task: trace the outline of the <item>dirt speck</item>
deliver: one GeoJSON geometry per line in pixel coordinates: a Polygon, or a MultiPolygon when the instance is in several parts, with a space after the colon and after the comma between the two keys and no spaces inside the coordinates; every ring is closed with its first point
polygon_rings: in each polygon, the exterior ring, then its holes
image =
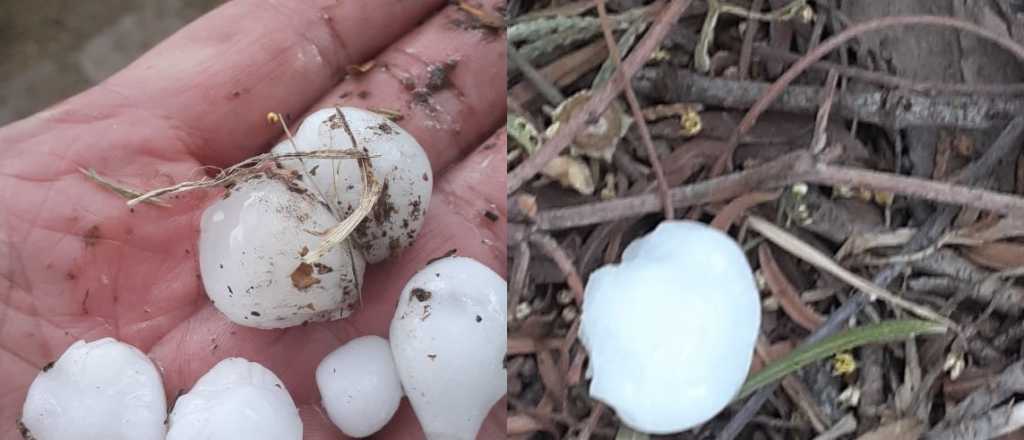
{"type": "Polygon", "coordinates": [[[42,372],[46,372],[50,370],[55,365],[55,361],[51,361],[42,367],[42,372]]]}
{"type": "Polygon", "coordinates": [[[411,296],[417,300],[421,302],[427,301],[431,298],[432,294],[431,292],[421,288],[413,288],[411,291],[411,296]]]}
{"type": "Polygon", "coordinates": [[[251,311],[250,314],[255,317],[258,317],[262,315],[257,311],[251,311]]]}
{"type": "Polygon", "coordinates": [[[426,90],[430,92],[434,92],[442,90],[452,86],[450,75],[457,65],[457,60],[452,59],[444,62],[429,65],[427,69],[427,80],[425,86],[426,90]]]}
{"type": "Polygon", "coordinates": [[[290,277],[292,281],[293,286],[301,290],[304,290],[314,285],[318,284],[321,280],[313,276],[314,268],[313,266],[307,263],[303,262],[294,270],[290,277]]]}
{"type": "Polygon", "coordinates": [[[24,440],[35,440],[35,438],[21,420],[17,420],[17,428],[19,432],[24,440]]]}
{"type": "Polygon", "coordinates": [[[427,357],[432,360],[432,361],[436,359],[437,355],[435,354],[428,354],[427,357]]]}
{"type": "Polygon", "coordinates": [[[482,322],[482,317],[480,315],[476,315],[475,320],[478,323],[482,322]]]}
{"type": "Polygon", "coordinates": [[[303,246],[303,247],[299,252],[299,256],[302,257],[306,256],[308,254],[309,250],[307,246],[303,246]]]}
{"type": "Polygon", "coordinates": [[[385,180],[382,186],[381,193],[376,204],[375,203],[371,212],[373,220],[379,224],[386,224],[390,223],[393,215],[397,213],[397,209],[394,205],[392,198],[389,192],[388,180],[385,180]]]}
{"type": "Polygon", "coordinates": [[[333,268],[324,264],[318,262],[313,264],[314,268],[316,269],[316,273],[321,275],[324,274],[328,273],[333,272],[333,268]]]}
{"type": "Polygon", "coordinates": [[[498,213],[489,209],[486,209],[484,213],[485,218],[486,218],[492,222],[494,222],[498,221],[500,217],[499,217],[498,213]]]}
{"type": "Polygon", "coordinates": [[[99,239],[101,239],[101,232],[98,225],[93,225],[85,231],[82,237],[84,243],[86,247],[92,247],[96,245],[99,239]]]}

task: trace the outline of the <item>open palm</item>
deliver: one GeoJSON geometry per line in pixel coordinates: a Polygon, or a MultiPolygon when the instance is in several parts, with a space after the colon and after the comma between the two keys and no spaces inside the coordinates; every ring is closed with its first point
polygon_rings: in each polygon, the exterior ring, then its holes
{"type": "MultiPolygon", "coordinates": [[[[242,356],[265,365],[281,378],[299,406],[308,440],[341,437],[319,409],[314,371],[321,357],[351,338],[368,334],[385,336],[403,282],[431,259],[452,250],[477,259],[504,275],[505,225],[484,212],[493,211],[504,217],[504,101],[505,47],[503,35],[445,0],[288,1],[236,0],[198,20],[104,83],[48,110],[0,130],[0,439],[20,438],[15,425],[28,387],[40,369],[76,340],[111,336],[141,348],[161,367],[169,402],[223,357],[242,356]],[[415,244],[396,258],[367,268],[360,308],[350,319],[271,331],[232,325],[213,308],[203,292],[196,255],[199,216],[217,194],[200,190],[169,199],[171,208],[143,204],[129,210],[122,198],[88,180],[77,170],[85,168],[134,188],[149,189],[201,176],[203,166],[225,166],[265,151],[280,137],[280,128],[268,124],[265,115],[272,110],[298,119],[313,109],[335,105],[390,109],[404,115],[399,122],[427,149],[437,181],[422,231],[415,244]],[[350,67],[375,59],[371,70],[343,80],[350,67]]],[[[423,436],[405,402],[380,438],[415,438],[423,436]]],[[[497,405],[481,432],[481,438],[504,438],[503,405],[497,405]]],[[[493,14],[503,5],[502,0],[488,0],[477,6],[493,14]]]]}

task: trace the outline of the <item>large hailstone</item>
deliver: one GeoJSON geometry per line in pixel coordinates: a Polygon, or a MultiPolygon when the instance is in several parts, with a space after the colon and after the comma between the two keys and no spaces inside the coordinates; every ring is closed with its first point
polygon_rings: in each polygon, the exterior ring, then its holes
{"type": "Polygon", "coordinates": [[[71,345],[58,360],[44,368],[30,386],[22,412],[21,424],[30,436],[25,437],[41,440],[102,439],[119,440],[163,440],[165,432],[166,406],[164,391],[159,371],[146,355],[134,347],[111,338],[104,338],[88,343],[80,340],[71,345]]]}
{"type": "Polygon", "coordinates": [[[178,398],[169,417],[169,429],[166,440],[212,440],[235,439],[260,440],[302,440],[303,429],[298,410],[285,386],[274,373],[257,363],[241,358],[227,358],[220,362],[200,378],[189,392],[178,398]]]}
{"type": "Polygon", "coordinates": [[[316,382],[322,398],[323,405],[333,423],[349,437],[366,437],[381,429],[392,417],[398,408],[403,392],[388,340],[377,336],[364,336],[350,341],[327,355],[321,362],[316,371],[316,382]]]}
{"type": "MultiPolygon", "coordinates": [[[[369,263],[375,263],[387,258],[396,251],[406,247],[415,239],[430,201],[433,180],[429,160],[422,148],[413,137],[392,121],[380,114],[352,107],[322,109],[308,116],[295,134],[294,141],[284,140],[272,149],[274,153],[304,152],[323,149],[351,149],[353,145],[338,113],[343,114],[360,148],[374,156],[371,160],[375,177],[383,183],[383,190],[372,211],[352,234],[369,263]]],[[[284,165],[292,169],[300,169],[304,166],[315,187],[326,201],[334,206],[338,215],[343,219],[353,212],[359,204],[363,187],[357,160],[303,159],[286,161],[284,165]]]]}
{"type": "Polygon", "coordinates": [[[403,289],[390,329],[391,348],[400,378],[415,413],[428,439],[437,440],[473,440],[489,410],[500,397],[506,393],[507,383],[503,361],[506,348],[506,282],[493,271],[473,259],[462,257],[448,257],[431,263],[414,275],[403,289]]]}
{"type": "Polygon", "coordinates": [[[631,243],[624,252],[621,264],[602,267],[591,275],[586,287],[579,337],[588,350],[592,375],[589,394],[613,408],[624,423],[639,431],[656,434],[680,432],[709,420],[725,407],[739,390],[748,372],[760,323],[759,296],[751,269],[740,247],[727,235],[703,224],[689,221],[664,221],[651,233],[631,243]]]}
{"type": "Polygon", "coordinates": [[[203,212],[199,242],[199,261],[204,287],[214,306],[236,324],[265,329],[295,326],[307,321],[335,320],[348,316],[358,300],[365,264],[362,254],[347,240],[334,247],[313,266],[301,262],[303,256],[317,248],[324,239],[318,234],[336,225],[336,219],[301,182],[284,178],[256,175],[238,184],[203,212]]]}

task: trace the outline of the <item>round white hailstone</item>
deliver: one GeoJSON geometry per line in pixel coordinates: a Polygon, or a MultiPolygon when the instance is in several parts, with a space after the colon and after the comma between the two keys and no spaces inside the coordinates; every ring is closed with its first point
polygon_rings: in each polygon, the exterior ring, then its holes
{"type": "Polygon", "coordinates": [[[58,360],[44,368],[30,386],[22,412],[21,423],[30,436],[24,436],[40,440],[101,439],[118,440],[122,439],[159,440],[165,437],[166,399],[159,371],[146,355],[134,347],[111,338],[104,338],[88,343],[80,340],[71,345],[58,360]]]}
{"type": "MultiPolygon", "coordinates": [[[[387,258],[396,251],[404,248],[415,239],[430,201],[433,181],[429,160],[422,148],[412,136],[392,121],[380,114],[352,107],[344,107],[340,109],[360,148],[377,157],[371,159],[374,175],[385,186],[373,210],[352,234],[369,263],[375,263],[387,258]]],[[[305,159],[301,161],[291,160],[281,162],[288,168],[299,169],[304,165],[314,185],[326,201],[333,204],[342,219],[348,216],[359,204],[363,189],[361,174],[356,160],[305,159]]],[[[327,149],[352,149],[352,143],[336,108],[320,110],[308,116],[295,134],[293,143],[286,139],[273,148],[273,153],[288,153],[327,149]]]]}
{"type": "Polygon", "coordinates": [[[680,432],[709,420],[725,407],[739,390],[748,372],[760,323],[759,295],[751,269],[741,249],[731,237],[704,224],[688,221],[664,221],[651,233],[631,243],[624,252],[621,264],[606,266],[592,273],[587,284],[581,317],[580,338],[588,350],[592,375],[590,395],[613,408],[624,423],[639,431],[656,434],[680,432]]]}
{"type": "Polygon", "coordinates": [[[206,292],[216,308],[236,324],[265,329],[295,326],[307,321],[320,321],[340,319],[349,315],[358,299],[365,263],[363,256],[346,241],[332,249],[314,265],[302,264],[301,257],[316,249],[323,240],[318,234],[336,225],[336,218],[299,182],[259,175],[239,183],[203,213],[199,243],[200,270],[206,292]]]}
{"type": "Polygon", "coordinates": [[[475,438],[483,420],[496,401],[506,393],[507,383],[503,362],[506,348],[506,282],[493,271],[473,259],[462,257],[451,257],[438,260],[428,265],[413,276],[402,291],[390,328],[391,347],[401,382],[428,439],[467,440],[475,438]]]}
{"type": "Polygon", "coordinates": [[[302,440],[303,428],[298,411],[287,389],[275,374],[261,365],[242,358],[228,358],[221,361],[199,379],[189,392],[178,398],[169,417],[169,429],[166,440],[210,440],[233,439],[262,440],[302,440]]]}
{"type": "Polygon", "coordinates": [[[403,393],[388,341],[378,336],[364,336],[350,341],[327,355],[321,362],[316,371],[316,380],[324,406],[332,422],[348,436],[360,438],[368,436],[378,431],[392,418],[398,407],[403,393]]]}

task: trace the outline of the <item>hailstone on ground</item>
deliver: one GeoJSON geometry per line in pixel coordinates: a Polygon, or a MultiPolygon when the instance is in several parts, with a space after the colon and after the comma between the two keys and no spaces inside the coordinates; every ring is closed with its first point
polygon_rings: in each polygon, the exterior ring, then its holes
{"type": "Polygon", "coordinates": [[[451,257],[438,260],[428,265],[413,276],[402,291],[390,328],[391,348],[402,384],[428,440],[468,440],[474,438],[491,407],[506,392],[507,382],[503,361],[506,349],[506,283],[499,275],[475,260],[463,257],[451,257]]]}
{"type": "Polygon", "coordinates": [[[73,344],[53,363],[44,368],[30,386],[22,412],[21,424],[30,437],[39,440],[106,439],[113,440],[163,440],[165,432],[166,406],[164,391],[159,371],[146,355],[134,347],[111,338],[105,338],[89,343],[81,340],[73,344]]]}
{"type": "Polygon", "coordinates": [[[319,234],[333,227],[338,221],[300,181],[278,176],[257,174],[238,184],[203,212],[199,242],[199,259],[204,287],[214,306],[236,324],[267,329],[294,326],[309,321],[335,320],[349,315],[358,299],[365,263],[362,254],[347,240],[334,247],[317,264],[310,265],[302,262],[302,257],[319,246],[323,239],[319,234]]]}
{"type": "Polygon", "coordinates": [[[200,378],[189,392],[178,398],[169,417],[169,429],[166,440],[212,440],[235,439],[260,440],[301,440],[303,431],[302,424],[298,411],[289,393],[281,381],[274,373],[257,363],[240,358],[227,358],[220,362],[200,378]]]}
{"type": "Polygon", "coordinates": [[[680,432],[709,420],[725,407],[739,390],[747,374],[760,324],[759,296],[752,272],[742,250],[730,236],[703,224],[689,221],[664,221],[651,233],[631,243],[624,252],[621,264],[602,267],[591,275],[586,287],[579,338],[588,350],[593,380],[590,385],[590,395],[612,407],[623,422],[637,430],[654,434],[680,432]]]}
{"type": "MultiPolygon", "coordinates": [[[[345,128],[346,121],[359,148],[373,156],[371,160],[375,177],[383,183],[383,190],[371,213],[354,232],[353,237],[359,242],[368,262],[375,263],[388,257],[396,251],[409,245],[417,235],[430,200],[432,187],[432,173],[429,160],[422,148],[410,134],[383,115],[352,107],[321,109],[306,118],[292,140],[284,140],[273,149],[274,153],[305,152],[322,149],[353,149],[352,140],[345,128]]],[[[356,160],[304,159],[283,163],[287,168],[299,170],[304,166],[314,186],[326,201],[331,204],[342,218],[346,217],[358,206],[363,190],[361,174],[356,160]]]]}
{"type": "Polygon", "coordinates": [[[350,437],[366,437],[381,429],[393,416],[399,405],[403,392],[388,341],[378,336],[364,336],[350,341],[327,355],[321,362],[316,371],[316,382],[322,398],[323,405],[333,423],[350,437]]]}

